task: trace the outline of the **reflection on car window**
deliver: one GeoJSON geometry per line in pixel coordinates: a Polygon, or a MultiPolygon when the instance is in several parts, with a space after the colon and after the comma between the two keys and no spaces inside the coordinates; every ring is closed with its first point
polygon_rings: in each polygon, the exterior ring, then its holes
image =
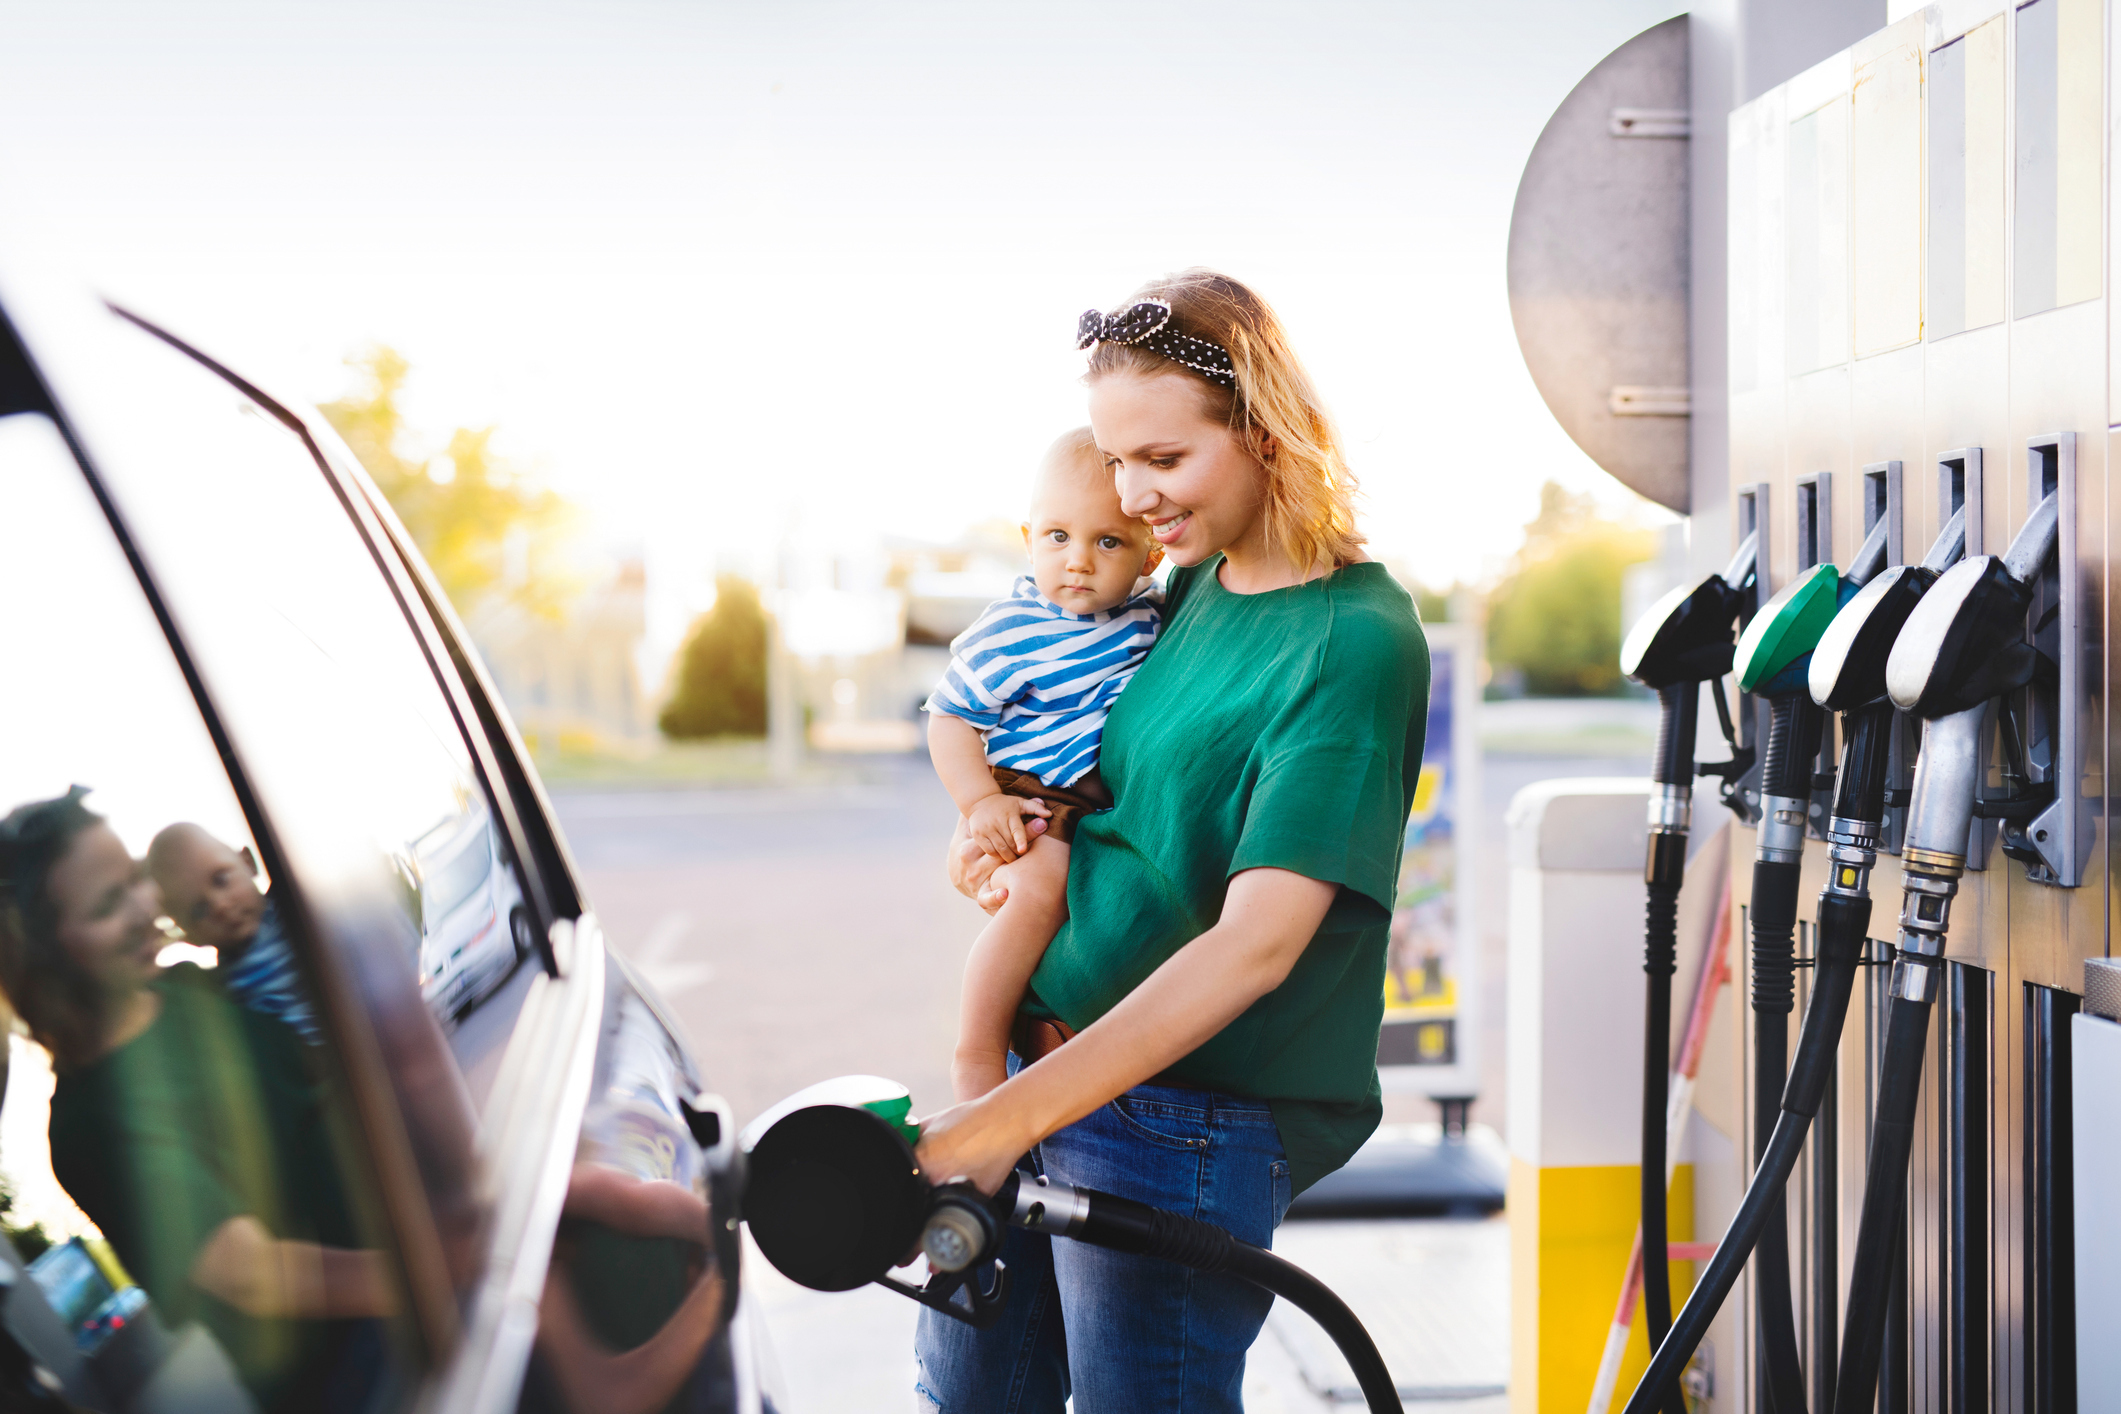
{"type": "MultiPolygon", "coordinates": [[[[129,425],[155,429],[152,446],[99,465],[177,618],[284,847],[305,878],[332,881],[326,928],[378,951],[354,969],[363,986],[386,986],[380,953],[389,952],[441,1026],[473,1104],[483,1100],[532,969],[518,966],[537,938],[513,862],[497,832],[467,742],[388,582],[306,444],[278,418],[208,368],[128,329],[127,344],[113,352],[141,360],[127,393],[138,408],[129,425]]],[[[389,996],[371,989],[367,1009],[386,1031],[396,1025],[389,996]]]]}
{"type": "Polygon", "coordinates": [[[220,758],[133,575],[56,429],[39,416],[0,418],[0,601],[37,611],[0,614],[0,654],[17,686],[0,700],[0,980],[13,1030],[0,1128],[0,1170],[11,1196],[1,1259],[30,1271],[7,1297],[6,1327],[85,1409],[124,1411],[164,1369],[182,1369],[210,1407],[366,1409],[388,1401],[400,1378],[393,1353],[401,1284],[386,1240],[365,1215],[377,1210],[331,1067],[329,1040],[220,758]]]}

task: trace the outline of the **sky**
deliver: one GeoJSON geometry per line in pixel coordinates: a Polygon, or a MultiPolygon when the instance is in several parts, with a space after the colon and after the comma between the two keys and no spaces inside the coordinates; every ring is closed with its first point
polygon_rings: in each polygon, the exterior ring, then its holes
{"type": "Polygon", "coordinates": [[[497,427],[496,446],[584,508],[600,545],[642,552],[663,597],[700,594],[715,566],[764,566],[782,545],[813,555],[859,550],[885,537],[946,541],[972,523],[1019,518],[1039,451],[1084,416],[1074,319],[1161,272],[1207,264],[1249,282],[1275,305],[1342,427],[1363,486],[1371,545],[1434,586],[1490,574],[1517,544],[1545,479],[1596,492],[1617,510],[1645,506],[1590,464],[1547,413],[1517,353],[1504,281],[1508,216],[1526,153],[1568,88],[1612,48],[1675,11],[1657,0],[1523,0],[1515,4],[1084,0],[1073,3],[592,3],[285,0],[269,4],[0,0],[0,182],[12,241],[289,395],[322,402],[347,389],[346,355],[381,341],[412,360],[408,413],[439,442],[454,425],[497,427]]]}

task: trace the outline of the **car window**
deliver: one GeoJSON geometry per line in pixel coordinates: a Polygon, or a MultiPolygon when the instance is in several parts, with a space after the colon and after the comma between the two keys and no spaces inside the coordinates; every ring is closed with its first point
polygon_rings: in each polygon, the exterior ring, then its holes
{"type": "Polygon", "coordinates": [[[473,1162],[477,1111],[492,1089],[516,1015],[536,974],[536,930],[513,859],[474,846],[492,807],[462,728],[386,574],[307,442],[270,407],[217,371],[145,332],[114,320],[116,337],[98,345],[99,385],[80,398],[89,454],[179,631],[270,832],[261,852],[292,872],[318,942],[327,1002],[342,1005],[349,1045],[390,1088],[390,1111],[362,1110],[412,1276],[427,1348],[453,1343],[458,1313],[445,1291],[466,1292],[479,1275],[487,1198],[473,1162]],[[475,869],[485,877],[467,892],[458,871],[475,869]]]}
{"type": "Polygon", "coordinates": [[[88,483],[50,419],[21,413],[0,422],[0,652],[9,685],[0,702],[0,978],[10,1036],[0,1122],[1,1260],[32,1278],[14,1283],[3,1310],[7,1332],[60,1380],[73,1404],[111,1413],[140,1406],[149,1382],[176,1370],[208,1408],[383,1408],[405,1385],[402,1279],[310,976],[288,943],[284,881],[271,874],[197,701],[88,483]]]}

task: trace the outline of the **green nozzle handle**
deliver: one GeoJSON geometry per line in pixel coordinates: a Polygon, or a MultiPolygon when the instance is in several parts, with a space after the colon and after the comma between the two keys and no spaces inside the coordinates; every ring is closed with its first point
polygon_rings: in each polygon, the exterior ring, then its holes
{"type": "Polygon", "coordinates": [[[1750,621],[1738,643],[1734,666],[1742,691],[1752,692],[1813,649],[1839,610],[1840,574],[1831,563],[1814,566],[1783,587],[1750,621]]]}

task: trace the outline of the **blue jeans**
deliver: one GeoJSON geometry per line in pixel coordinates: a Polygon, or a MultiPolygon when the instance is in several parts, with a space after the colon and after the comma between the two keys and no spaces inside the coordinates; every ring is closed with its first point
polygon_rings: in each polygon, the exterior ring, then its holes
{"type": "MultiPolygon", "coordinates": [[[[1075,1414],[1239,1414],[1246,1353],[1265,1323],[1272,1296],[1231,1276],[1199,1274],[1171,1263],[1011,1229],[1002,1250],[1011,1285],[1002,1319],[984,1332],[924,1308],[916,1337],[921,1405],[950,1414],[1060,1414],[1072,1391],[1075,1414]]],[[[1052,1180],[1105,1191],[1221,1225],[1245,1241],[1268,1247],[1291,1198],[1289,1169],[1268,1106],[1262,1101],[1145,1084],[1044,1140],[1030,1158],[1052,1180]]]]}

